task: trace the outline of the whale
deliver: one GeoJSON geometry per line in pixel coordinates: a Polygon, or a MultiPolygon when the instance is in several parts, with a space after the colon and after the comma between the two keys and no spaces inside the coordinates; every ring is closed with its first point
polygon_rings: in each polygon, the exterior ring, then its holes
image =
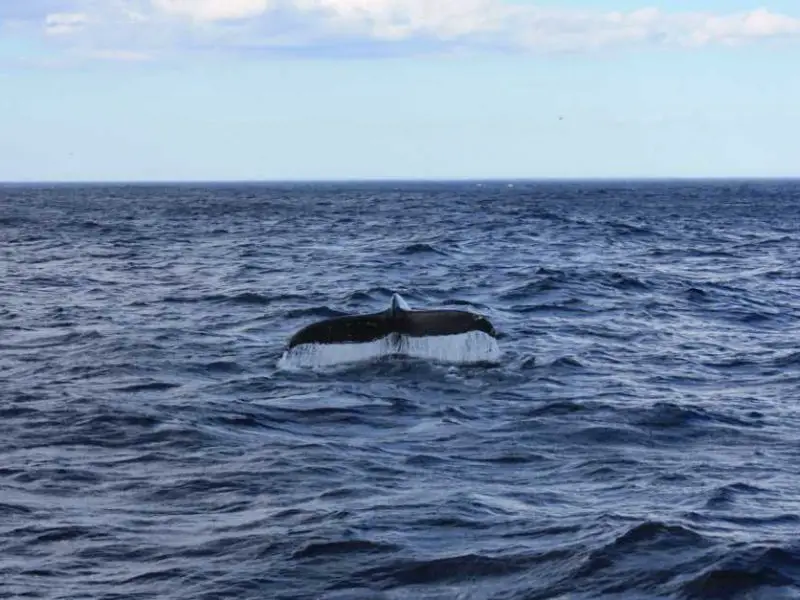
{"type": "Polygon", "coordinates": [[[497,340],[498,334],[492,323],[484,316],[470,311],[450,309],[412,310],[400,294],[394,293],[388,308],[380,312],[337,317],[317,322],[304,327],[291,336],[287,345],[289,350],[299,346],[310,344],[324,345],[369,343],[389,337],[396,345],[401,344],[403,339],[456,335],[474,332],[482,332],[497,340]]]}

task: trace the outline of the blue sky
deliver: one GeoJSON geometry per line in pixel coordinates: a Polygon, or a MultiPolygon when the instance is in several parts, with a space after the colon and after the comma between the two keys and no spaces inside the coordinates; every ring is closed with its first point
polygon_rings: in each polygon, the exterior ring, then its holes
{"type": "Polygon", "coordinates": [[[800,5],[786,0],[758,6],[741,0],[707,1],[574,0],[533,2],[502,0],[1,0],[0,5],[0,181],[357,179],[362,178],[526,178],[800,176],[800,5]]]}

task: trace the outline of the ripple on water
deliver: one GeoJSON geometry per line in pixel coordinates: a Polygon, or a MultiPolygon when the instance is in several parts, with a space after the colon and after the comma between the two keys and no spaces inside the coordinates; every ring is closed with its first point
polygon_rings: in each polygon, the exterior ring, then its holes
{"type": "Polygon", "coordinates": [[[800,187],[794,182],[507,182],[0,186],[0,237],[4,242],[4,294],[0,323],[0,597],[367,599],[797,598],[800,594],[796,439],[798,272],[792,265],[800,240],[790,226],[800,209],[800,187]],[[424,343],[405,356],[368,349],[333,349],[313,364],[287,364],[286,342],[297,329],[320,318],[384,309],[397,291],[415,308],[456,307],[486,314],[501,333],[497,341],[424,343]]]}

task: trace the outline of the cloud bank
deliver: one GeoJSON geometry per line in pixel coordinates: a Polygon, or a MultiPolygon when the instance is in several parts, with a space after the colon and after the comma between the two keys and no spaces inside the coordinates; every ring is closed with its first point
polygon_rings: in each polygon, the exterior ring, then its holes
{"type": "Polygon", "coordinates": [[[609,11],[557,8],[526,4],[513,4],[507,0],[12,0],[0,9],[0,28],[14,26],[35,32],[51,42],[106,58],[135,59],[195,51],[255,51],[308,56],[328,56],[347,51],[362,56],[443,52],[575,52],[622,46],[649,45],[696,47],[717,44],[735,45],[753,41],[800,36],[800,18],[760,8],[738,12],[669,12],[647,7],[630,11],[609,11]]]}

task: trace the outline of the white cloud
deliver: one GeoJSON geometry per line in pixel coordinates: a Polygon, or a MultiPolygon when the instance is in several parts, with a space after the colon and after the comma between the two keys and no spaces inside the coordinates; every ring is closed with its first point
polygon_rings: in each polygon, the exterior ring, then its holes
{"type": "Polygon", "coordinates": [[[694,11],[670,12],[648,7],[630,11],[607,11],[545,7],[502,0],[31,0],[26,11],[29,17],[34,6],[59,9],[39,16],[40,27],[50,35],[99,46],[111,57],[115,51],[124,56],[190,51],[197,48],[225,51],[249,50],[293,52],[303,55],[330,55],[348,47],[368,56],[396,52],[503,49],[529,52],[584,51],[617,46],[650,44],[692,47],[713,44],[734,44],[790,36],[800,37],[800,18],[759,8],[749,11],[721,13],[694,11]],[[107,50],[116,41],[126,43],[123,50],[107,50]]]}
{"type": "Polygon", "coordinates": [[[704,15],[700,18],[696,18],[690,28],[690,43],[703,44],[717,42],[739,42],[751,39],[800,34],[800,19],[769,12],[762,8],[747,12],[728,15],[704,15]]]}
{"type": "Polygon", "coordinates": [[[296,0],[292,3],[294,9],[313,18],[326,20],[334,27],[352,28],[377,39],[394,40],[420,35],[431,35],[446,40],[468,35],[493,31],[500,32],[506,18],[518,10],[507,4],[493,0],[462,0],[456,1],[404,0],[296,0]]]}
{"type": "Polygon", "coordinates": [[[48,35],[66,35],[73,34],[79,31],[89,22],[89,18],[86,14],[80,13],[53,13],[47,15],[45,19],[45,30],[48,35]]]}
{"type": "Polygon", "coordinates": [[[191,18],[200,21],[238,20],[257,17],[264,14],[271,6],[272,2],[268,0],[152,0],[152,4],[155,9],[163,12],[191,18]]]}

